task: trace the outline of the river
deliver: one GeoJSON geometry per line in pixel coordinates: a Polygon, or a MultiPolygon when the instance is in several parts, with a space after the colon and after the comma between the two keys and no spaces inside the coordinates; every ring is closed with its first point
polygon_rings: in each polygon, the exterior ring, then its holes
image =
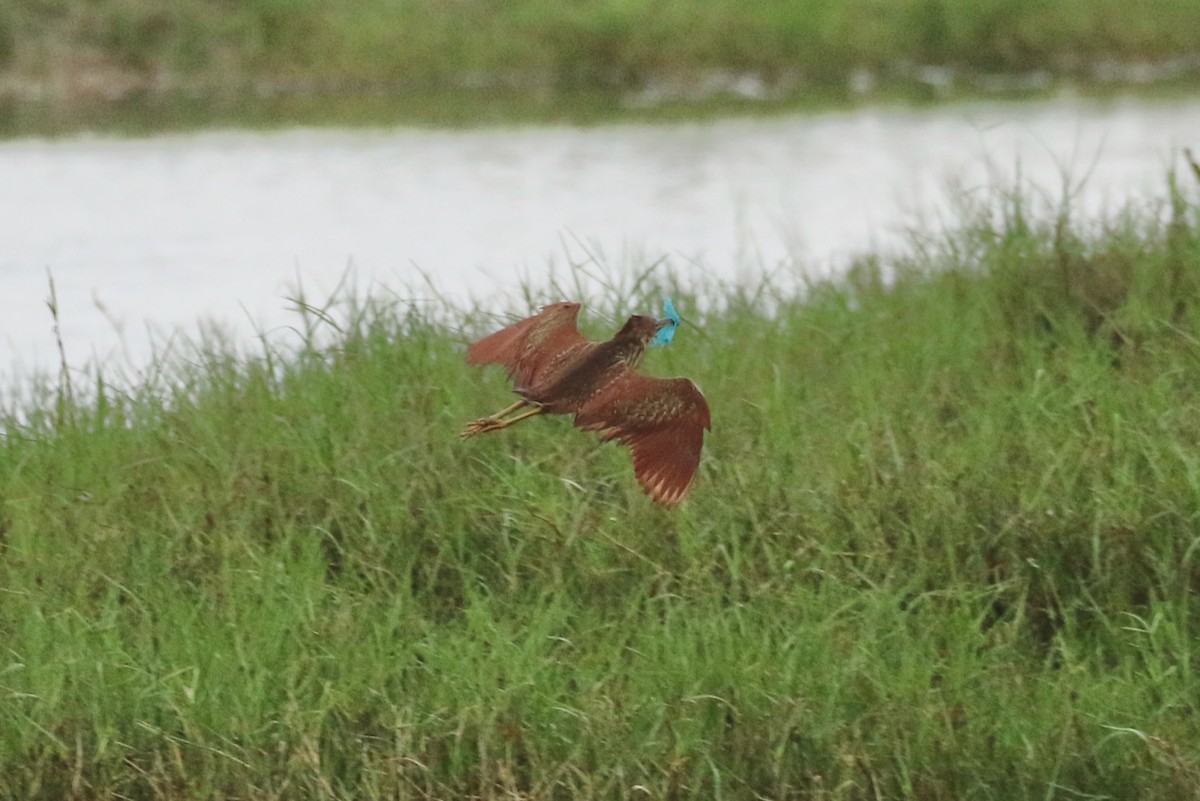
{"type": "Polygon", "coordinates": [[[946,212],[950,183],[973,188],[1020,174],[1052,197],[1060,196],[1064,178],[1086,179],[1075,206],[1095,215],[1135,197],[1163,196],[1167,166],[1200,137],[1200,98],[1087,100],[1065,97],[1051,101],[971,104],[917,109],[878,107],[836,113],[669,124],[613,124],[594,127],[519,127],[448,131],[413,129],[233,131],[127,139],[97,135],[0,141],[0,376],[22,376],[55,368],[58,359],[47,300],[49,274],[56,284],[64,345],[74,367],[95,361],[137,366],[174,331],[193,334],[200,320],[214,321],[248,343],[257,329],[269,330],[292,321],[286,298],[301,281],[311,297],[322,297],[350,270],[360,288],[416,297],[439,293],[458,303],[521,311],[520,282],[543,283],[550,270],[596,257],[611,270],[633,269],[660,261],[685,279],[694,270],[734,280],[770,270],[795,277],[833,272],[855,253],[892,244],[902,229],[946,212]]]}

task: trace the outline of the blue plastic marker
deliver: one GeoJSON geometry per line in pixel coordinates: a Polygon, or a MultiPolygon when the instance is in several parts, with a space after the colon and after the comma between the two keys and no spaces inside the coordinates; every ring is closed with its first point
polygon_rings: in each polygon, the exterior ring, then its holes
{"type": "Polygon", "coordinates": [[[677,313],[670,298],[665,298],[663,308],[665,316],[671,320],[671,324],[659,330],[651,344],[652,347],[663,346],[669,345],[673,340],[676,330],[681,323],[681,319],[677,313]]]}

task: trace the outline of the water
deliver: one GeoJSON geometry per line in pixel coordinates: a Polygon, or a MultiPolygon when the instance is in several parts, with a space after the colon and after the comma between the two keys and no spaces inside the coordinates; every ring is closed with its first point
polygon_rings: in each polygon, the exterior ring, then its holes
{"type": "Polygon", "coordinates": [[[351,268],[360,284],[405,295],[429,294],[423,275],[451,299],[513,309],[520,279],[543,280],[552,261],[560,265],[598,254],[615,267],[648,265],[660,259],[686,277],[693,269],[734,279],[768,269],[799,276],[836,270],[850,255],[887,243],[920,216],[944,209],[948,181],[981,186],[991,168],[1010,178],[1019,159],[1023,176],[1057,196],[1064,172],[1088,180],[1078,204],[1093,214],[1137,195],[1162,195],[1166,167],[1200,133],[1200,98],[1185,100],[1052,101],[909,110],[880,107],[847,113],[668,125],[488,129],[468,131],[378,130],[201,133],[136,139],[88,137],[0,142],[0,375],[19,376],[54,368],[58,360],[48,308],[48,270],[56,283],[65,349],[74,366],[95,359],[138,365],[175,329],[194,333],[199,319],[215,320],[244,339],[292,321],[285,298],[301,280],[311,296],[321,297],[351,268]]]}

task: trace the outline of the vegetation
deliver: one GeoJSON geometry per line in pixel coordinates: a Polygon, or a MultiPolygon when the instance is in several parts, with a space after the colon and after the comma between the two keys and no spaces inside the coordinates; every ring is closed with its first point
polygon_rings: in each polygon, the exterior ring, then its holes
{"type": "Polygon", "coordinates": [[[926,64],[978,73],[1018,73],[1034,71],[1093,78],[1120,63],[1170,63],[1175,71],[1196,69],[1194,31],[1200,29],[1200,7],[1190,0],[1151,0],[1137,5],[1119,0],[1063,0],[1051,4],[1021,0],[772,0],[751,4],[728,0],[580,0],[568,3],[531,0],[497,3],[480,0],[363,0],[343,4],[296,0],[247,0],[238,4],[191,0],[163,4],[127,0],[11,1],[0,10],[0,68],[28,78],[50,78],[54,90],[111,95],[136,88],[152,91],[180,84],[218,89],[249,82],[262,91],[350,92],[370,87],[456,86],[548,88],[640,87],[657,80],[705,82],[716,72],[758,76],[771,86],[841,85],[858,70],[884,75],[926,64]]]}
{"type": "Polygon", "coordinates": [[[0,6],[0,137],[59,134],[87,130],[150,132],[217,126],[339,125],[469,125],[547,121],[589,124],[617,118],[660,118],[837,107],[869,101],[929,102],[984,95],[1047,96],[1068,84],[1081,91],[1102,93],[1133,85],[1153,84],[1156,91],[1194,91],[1200,63],[1192,32],[1200,29],[1200,7],[1191,0],[1059,0],[1053,3],[1016,0],[777,0],[748,4],[732,0],[601,0],[488,2],[481,0],[359,0],[349,3],[279,0],[144,2],[140,0],[10,0],[0,6]]]}
{"type": "Polygon", "coordinates": [[[464,342],[503,321],[457,310],[383,298],[313,305],[298,297],[298,347],[269,344],[249,356],[214,334],[125,387],[95,368],[44,381],[3,417],[0,455],[0,797],[31,799],[403,798],[952,799],[1189,797],[1200,784],[1200,688],[1194,655],[1200,623],[1200,214],[1178,191],[1170,210],[1133,210],[1100,224],[1071,218],[1066,208],[1037,212],[1019,191],[976,199],[961,230],[916,237],[907,256],[863,258],[846,277],[789,291],[767,278],[755,289],[651,272],[591,300],[588,317],[598,335],[629,309],[652,310],[668,292],[690,318],[672,347],[650,354],[649,371],[693,376],[708,394],[715,422],[693,497],[675,513],[653,507],[637,489],[626,454],[554,418],[533,421],[500,435],[459,442],[461,424],[508,402],[504,377],[464,366],[464,342]]]}

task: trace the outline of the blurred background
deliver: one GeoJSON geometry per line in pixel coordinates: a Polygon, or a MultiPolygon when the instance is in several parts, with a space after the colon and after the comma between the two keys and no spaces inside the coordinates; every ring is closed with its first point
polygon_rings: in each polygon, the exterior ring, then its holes
{"type": "Polygon", "coordinates": [[[1200,128],[1200,5],[1187,1],[1035,0],[812,0],[759,2],[647,0],[363,0],[345,3],[293,0],[147,2],[143,0],[9,0],[0,12],[0,375],[29,375],[58,365],[48,284],[54,278],[59,328],[69,362],[136,365],[210,323],[242,339],[284,327],[299,292],[312,299],[351,283],[360,291],[519,312],[552,298],[555,275],[581,290],[615,272],[660,269],[685,280],[694,275],[797,282],[839,270],[864,251],[903,246],[907,232],[947,223],[963,199],[995,183],[1028,186],[1047,203],[1094,211],[1163,197],[1169,171],[1200,128]]]}

